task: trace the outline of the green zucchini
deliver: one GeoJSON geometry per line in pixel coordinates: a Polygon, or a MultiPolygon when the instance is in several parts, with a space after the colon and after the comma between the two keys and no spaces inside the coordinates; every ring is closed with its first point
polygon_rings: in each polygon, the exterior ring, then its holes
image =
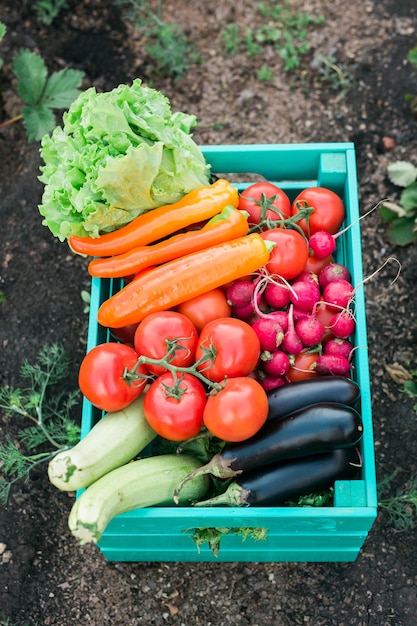
{"type": "MultiPolygon", "coordinates": [[[[68,521],[69,529],[81,544],[97,543],[108,524],[115,516],[133,509],[161,505],[175,505],[173,495],[176,487],[182,479],[202,464],[195,458],[184,454],[167,454],[137,460],[115,469],[99,479],[82,492],[71,509],[68,521]]],[[[210,480],[205,474],[186,483],[181,493],[179,504],[188,504],[198,500],[207,493],[210,480]]]]}
{"type": "Polygon", "coordinates": [[[48,468],[48,474],[50,482],[59,489],[65,491],[73,491],[85,488],[102,476],[114,469],[123,465],[138,455],[156,437],[156,433],[150,426],[145,417],[143,409],[143,397],[141,396],[123,410],[107,414],[98,421],[84,438],[83,438],[71,449],[59,452],[50,462],[48,468]]]}

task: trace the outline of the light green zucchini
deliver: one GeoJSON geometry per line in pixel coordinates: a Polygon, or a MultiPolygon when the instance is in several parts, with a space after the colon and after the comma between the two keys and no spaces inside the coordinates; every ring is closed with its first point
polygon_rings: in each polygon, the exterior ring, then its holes
{"type": "MultiPolygon", "coordinates": [[[[108,524],[115,516],[133,509],[161,505],[174,505],[173,495],[176,487],[183,478],[202,464],[195,458],[184,454],[167,454],[133,461],[106,474],[83,491],[74,504],[69,515],[68,527],[81,544],[97,543],[108,524]]],[[[198,500],[207,493],[210,481],[207,475],[201,475],[187,482],[181,492],[179,504],[185,505],[198,500]]]]}
{"type": "Polygon", "coordinates": [[[123,410],[105,415],[96,423],[86,436],[79,441],[73,448],[59,453],[50,461],[48,468],[48,474],[50,482],[59,489],[65,491],[73,491],[84,488],[112,470],[123,465],[138,455],[157,435],[148,423],[145,417],[143,409],[143,397],[141,396],[123,410]]]}

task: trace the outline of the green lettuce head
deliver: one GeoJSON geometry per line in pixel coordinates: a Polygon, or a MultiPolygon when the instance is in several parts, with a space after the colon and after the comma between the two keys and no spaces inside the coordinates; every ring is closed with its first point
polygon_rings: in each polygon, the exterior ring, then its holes
{"type": "Polygon", "coordinates": [[[39,210],[45,224],[62,242],[72,234],[94,237],[119,228],[144,212],[159,206],[176,202],[192,190],[210,182],[210,171],[201,151],[192,138],[190,130],[196,123],[195,117],[181,112],[172,113],[169,100],[158,91],[142,86],[141,80],[135,79],[131,86],[121,85],[109,92],[97,93],[94,87],[82,92],[63,116],[63,128],[57,126],[51,136],[47,135],[41,141],[41,156],[44,162],[39,179],[45,186],[39,210]]]}

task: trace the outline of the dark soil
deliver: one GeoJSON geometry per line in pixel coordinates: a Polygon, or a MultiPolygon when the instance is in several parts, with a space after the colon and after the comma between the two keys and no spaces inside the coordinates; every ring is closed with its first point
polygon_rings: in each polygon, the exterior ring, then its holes
{"type": "MultiPolygon", "coordinates": [[[[310,74],[309,59],[295,72],[284,74],[280,59],[269,51],[264,61],[274,73],[273,81],[258,81],[255,71],[260,61],[241,52],[234,56],[225,55],[221,31],[229,21],[248,27],[260,20],[253,1],[204,3],[167,0],[164,4],[165,19],[181,23],[203,62],[192,66],[179,81],[155,75],[144,50],[144,39],[122,16],[122,8],[101,0],[71,0],[50,28],[37,21],[31,1],[3,0],[0,15],[9,30],[0,47],[5,63],[0,73],[0,121],[20,112],[11,69],[13,54],[22,46],[42,54],[51,71],[67,66],[85,71],[84,88],[93,85],[104,91],[138,76],[170,97],[173,109],[194,113],[200,121],[193,138],[200,144],[354,141],[356,146],[361,210],[363,214],[384,198],[396,199],[399,191],[388,183],[386,165],[398,159],[417,161],[417,125],[404,95],[417,92],[417,70],[405,61],[409,50],[417,44],[417,6],[414,0],[332,0],[291,0],[290,6],[327,19],[311,32],[310,38],[314,51],[326,54],[334,48],[340,65],[349,68],[354,80],[345,97],[310,74]]],[[[397,532],[382,510],[355,564],[268,564],[107,563],[97,548],[80,548],[68,533],[67,518],[73,496],[60,493],[49,484],[44,466],[34,472],[29,483],[14,486],[8,506],[0,511],[0,625],[26,625],[214,625],[415,626],[417,609],[416,529],[397,532]]],[[[0,130],[1,290],[5,297],[0,306],[0,384],[17,385],[23,360],[34,361],[42,345],[57,342],[64,346],[73,364],[67,390],[76,388],[78,367],[85,351],[87,320],[80,291],[90,289],[85,260],[76,257],[43,226],[37,209],[41,196],[39,144],[28,144],[23,126],[17,123],[0,130]]],[[[362,224],[364,273],[370,275],[392,255],[403,264],[400,278],[391,285],[397,269],[392,263],[366,284],[367,309],[377,470],[380,480],[398,470],[393,488],[406,489],[410,476],[417,474],[415,447],[417,424],[412,398],[401,392],[401,382],[389,374],[394,364],[416,370],[417,247],[398,248],[390,244],[378,211],[374,211],[362,224]]],[[[17,422],[0,415],[0,437],[16,435],[17,422]]]]}

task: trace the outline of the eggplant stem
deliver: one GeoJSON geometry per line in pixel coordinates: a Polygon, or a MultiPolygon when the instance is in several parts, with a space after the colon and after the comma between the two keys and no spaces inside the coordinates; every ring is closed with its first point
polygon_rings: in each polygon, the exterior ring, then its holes
{"type": "Polygon", "coordinates": [[[214,455],[210,461],[204,465],[198,468],[183,478],[177,486],[174,492],[174,502],[177,504],[179,500],[179,494],[185,484],[197,476],[200,476],[206,474],[210,474],[215,477],[223,479],[228,478],[233,478],[240,474],[242,470],[232,470],[231,465],[235,459],[230,459],[228,460],[224,459],[220,452],[219,454],[214,455]]]}
{"type": "Polygon", "coordinates": [[[228,506],[249,506],[248,497],[251,493],[242,487],[237,482],[232,482],[228,487],[224,493],[218,495],[203,501],[199,501],[193,504],[197,507],[225,505],[228,506]]]}

